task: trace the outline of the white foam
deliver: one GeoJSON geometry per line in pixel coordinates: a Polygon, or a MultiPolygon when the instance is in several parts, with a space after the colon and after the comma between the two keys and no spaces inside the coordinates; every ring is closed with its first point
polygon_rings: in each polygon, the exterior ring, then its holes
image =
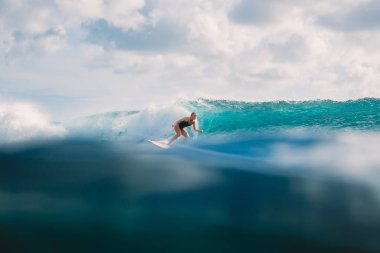
{"type": "Polygon", "coordinates": [[[2,145],[6,144],[36,140],[44,140],[54,138],[62,138],[66,132],[63,127],[50,121],[48,116],[44,113],[36,106],[32,104],[17,102],[13,102],[11,103],[0,103],[0,144],[2,145]]]}
{"type": "Polygon", "coordinates": [[[190,113],[183,108],[172,105],[168,105],[170,106],[152,107],[148,108],[142,111],[138,114],[134,115],[126,122],[128,125],[128,134],[132,136],[143,136],[151,138],[165,138],[174,133],[172,126],[174,122],[183,117],[189,116],[190,113]]]}
{"type": "Polygon", "coordinates": [[[330,134],[330,139],[325,138],[324,140],[310,147],[306,148],[295,147],[287,144],[278,144],[275,148],[272,160],[281,165],[294,166],[292,167],[300,166],[312,168],[318,168],[318,170],[330,173],[349,176],[358,180],[362,179],[367,181],[372,180],[378,181],[380,169],[380,158],[378,150],[378,145],[380,142],[380,134],[377,132],[365,132],[346,131],[337,133],[330,134]]]}
{"type": "Polygon", "coordinates": [[[171,125],[177,120],[190,114],[186,109],[174,103],[173,104],[158,106],[151,106],[135,114],[121,113],[113,113],[101,114],[69,121],[64,124],[69,133],[70,136],[88,138],[111,141],[118,140],[137,140],[152,139],[157,140],[170,137],[174,132],[171,125]]]}

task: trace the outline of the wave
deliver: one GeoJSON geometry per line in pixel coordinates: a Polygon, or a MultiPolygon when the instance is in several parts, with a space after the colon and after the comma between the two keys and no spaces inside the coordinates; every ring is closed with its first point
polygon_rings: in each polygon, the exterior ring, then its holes
{"type": "Polygon", "coordinates": [[[64,141],[37,142],[14,149],[0,146],[0,220],[4,227],[2,235],[9,251],[28,251],[14,247],[31,243],[41,251],[54,251],[46,241],[55,241],[58,248],[76,249],[97,252],[118,248],[123,251],[153,252],[160,241],[164,250],[171,252],[183,251],[183,245],[192,245],[203,252],[219,250],[251,252],[255,251],[284,252],[373,252],[380,249],[378,239],[380,224],[380,192],[379,183],[380,159],[378,155],[379,131],[379,99],[369,99],[341,102],[325,100],[321,101],[252,103],[233,101],[199,99],[193,101],[183,100],[164,106],[151,107],[138,111],[122,111],[91,115],[58,124],[52,123],[44,113],[31,105],[23,104],[0,106],[1,134],[8,142],[65,136],[64,141]],[[141,141],[148,137],[163,138],[172,134],[171,122],[196,110],[199,116],[199,124],[206,132],[197,138],[193,138],[183,146],[178,140],[171,149],[163,150],[141,141]],[[93,243],[93,238],[102,240],[103,247],[93,243]],[[25,237],[21,230],[32,236],[25,237]],[[138,141],[132,145],[127,140],[138,141]]]}
{"type": "Polygon", "coordinates": [[[380,99],[367,98],[366,99],[354,100],[340,102],[329,100],[301,101],[282,101],[257,103],[222,100],[215,100],[201,99],[197,101],[191,101],[184,105],[190,109],[198,111],[203,116],[200,120],[204,128],[210,133],[242,131],[258,131],[271,129],[308,128],[322,128],[337,129],[348,128],[364,130],[378,130],[380,126],[380,99]]]}
{"type": "MultiPolygon", "coordinates": [[[[359,147],[355,140],[331,145],[326,141],[263,139],[249,140],[248,144],[238,142],[236,147],[254,153],[252,148],[264,151],[278,151],[272,158],[278,158],[278,166],[258,162],[254,159],[241,159],[225,153],[207,151],[204,146],[193,150],[190,144],[160,152],[152,147],[143,149],[143,145],[130,145],[123,143],[72,141],[46,143],[11,152],[0,152],[0,217],[2,237],[8,252],[42,252],[78,251],[101,252],[110,251],[153,252],[159,248],[167,252],[208,252],[220,251],[227,252],[287,252],[379,252],[380,248],[378,237],[380,229],[379,159],[360,162],[361,158],[368,159],[368,149],[360,150],[367,145],[359,139],[359,147]],[[320,160],[324,154],[329,154],[325,162],[320,160]]],[[[377,145],[379,138],[364,139],[373,142],[369,150],[378,157],[377,145]]]]}
{"type": "Polygon", "coordinates": [[[248,102],[225,100],[214,100],[201,98],[196,100],[179,100],[175,103],[168,105],[147,108],[139,111],[126,111],[92,115],[63,123],[71,135],[106,140],[143,140],[147,138],[168,138],[174,133],[171,124],[180,118],[188,115],[193,111],[198,112],[198,124],[204,131],[203,136],[218,135],[240,135],[254,133],[283,132],[298,130],[318,131],[323,130],[340,130],[344,129],[364,131],[378,131],[380,127],[380,99],[370,98],[340,102],[329,100],[301,101],[248,102]]]}
{"type": "MultiPolygon", "coordinates": [[[[46,114],[34,105],[26,103],[16,103],[0,104],[0,144],[57,138],[80,138],[109,141],[134,141],[141,142],[147,139],[166,139],[173,135],[173,130],[171,126],[178,119],[188,115],[193,111],[198,112],[198,126],[205,131],[200,136],[204,139],[212,136],[242,138],[255,134],[309,132],[343,131],[347,130],[364,131],[380,131],[380,99],[370,98],[340,102],[329,100],[303,101],[246,102],[227,100],[214,100],[201,98],[196,100],[178,100],[177,102],[161,106],[153,106],[137,111],[120,111],[97,114],[65,121],[60,123],[52,122],[46,114]]],[[[189,131],[191,137],[198,137],[193,132],[189,131]]]]}

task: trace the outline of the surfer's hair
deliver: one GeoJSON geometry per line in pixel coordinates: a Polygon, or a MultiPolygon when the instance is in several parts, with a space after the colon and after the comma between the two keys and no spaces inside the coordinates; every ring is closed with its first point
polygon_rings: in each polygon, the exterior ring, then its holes
{"type": "Polygon", "coordinates": [[[196,115],[196,112],[192,112],[191,115],[191,116],[196,115]]]}

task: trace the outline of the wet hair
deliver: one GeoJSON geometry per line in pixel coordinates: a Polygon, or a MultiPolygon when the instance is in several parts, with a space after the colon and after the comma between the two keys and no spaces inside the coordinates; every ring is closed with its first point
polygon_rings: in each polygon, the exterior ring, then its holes
{"type": "Polygon", "coordinates": [[[191,116],[196,115],[196,112],[192,112],[191,115],[191,116]]]}

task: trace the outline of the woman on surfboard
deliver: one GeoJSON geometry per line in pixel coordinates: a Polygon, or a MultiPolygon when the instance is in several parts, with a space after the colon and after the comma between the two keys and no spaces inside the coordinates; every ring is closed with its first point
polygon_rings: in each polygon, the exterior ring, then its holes
{"type": "Polygon", "coordinates": [[[197,116],[196,112],[192,112],[190,116],[191,117],[185,117],[175,122],[172,126],[173,126],[176,133],[171,139],[168,144],[169,145],[175,140],[182,135],[183,135],[186,140],[187,138],[188,140],[189,136],[185,128],[192,125],[195,132],[203,132],[203,130],[201,130],[197,129],[196,124],[195,125],[197,116]]]}

